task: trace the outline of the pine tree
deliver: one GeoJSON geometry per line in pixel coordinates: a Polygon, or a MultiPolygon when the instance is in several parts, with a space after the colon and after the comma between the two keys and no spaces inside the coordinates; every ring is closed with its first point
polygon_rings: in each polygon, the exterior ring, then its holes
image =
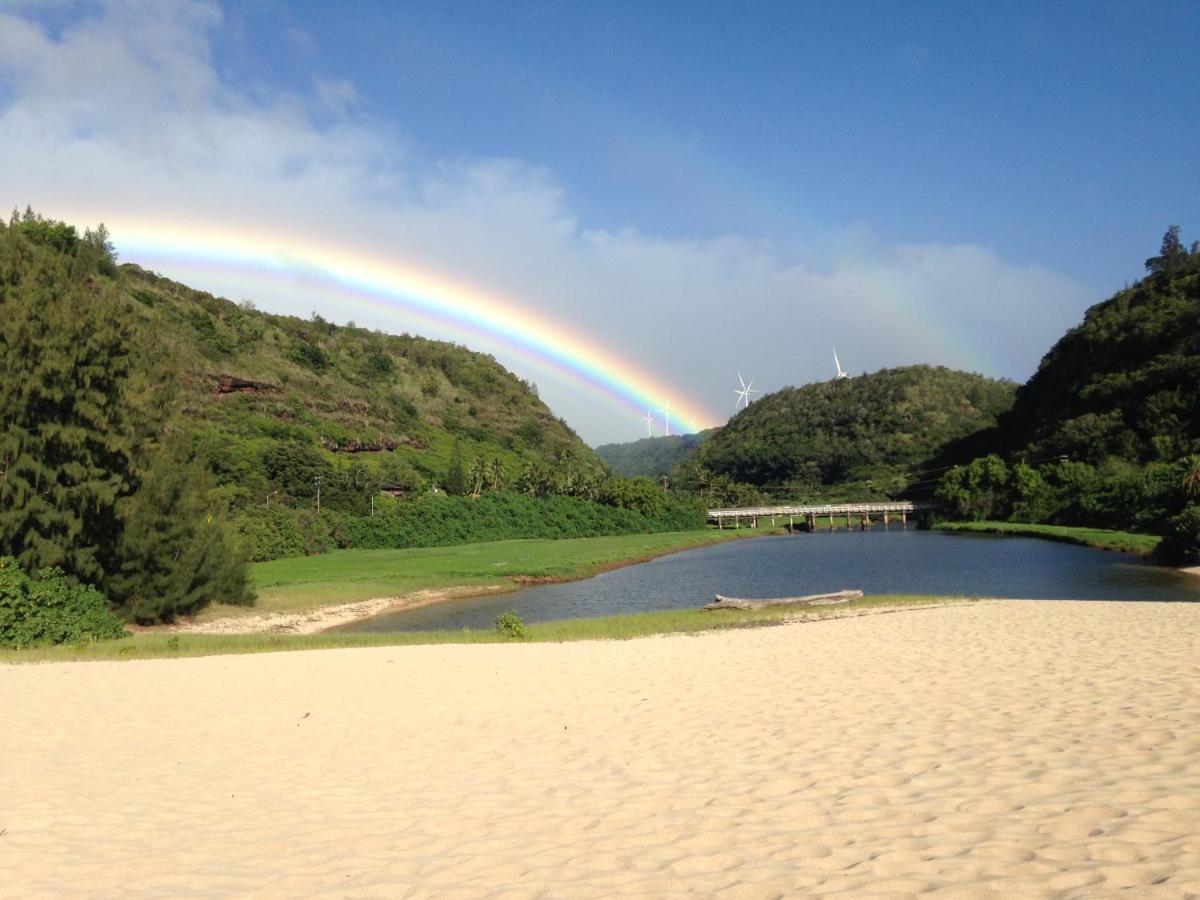
{"type": "Polygon", "coordinates": [[[99,586],[118,610],[141,622],[166,621],[214,600],[249,602],[244,566],[233,554],[227,535],[208,513],[203,474],[178,445],[164,450],[158,446],[171,406],[173,373],[165,362],[170,349],[134,321],[120,294],[119,280],[107,276],[113,261],[103,229],[72,247],[44,237],[65,234],[64,226],[27,212],[21,221],[0,231],[0,556],[13,556],[26,572],[58,565],[71,579],[99,586]]]}
{"type": "Polygon", "coordinates": [[[206,495],[207,479],[204,467],[189,455],[182,441],[177,439],[156,452],[137,492],[122,503],[121,513],[124,524],[119,545],[120,569],[110,581],[110,593],[121,601],[124,613],[139,623],[171,622],[180,614],[193,613],[211,602],[249,604],[254,600],[246,582],[244,562],[235,555],[230,536],[209,508],[206,495]]]}
{"type": "Polygon", "coordinates": [[[23,226],[0,233],[0,555],[13,555],[27,571],[55,565],[84,582],[99,583],[113,564],[120,527],[115,504],[133,490],[133,461],[150,423],[148,411],[139,407],[133,331],[111,280],[95,276],[94,260],[65,255],[24,235],[23,226]]]}

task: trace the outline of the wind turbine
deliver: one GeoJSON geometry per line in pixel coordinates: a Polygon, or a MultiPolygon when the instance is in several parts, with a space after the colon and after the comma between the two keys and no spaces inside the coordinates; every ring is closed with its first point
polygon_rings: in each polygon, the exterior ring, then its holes
{"type": "Polygon", "coordinates": [[[741,385],[741,390],[734,389],[734,393],[738,395],[738,399],[735,403],[735,413],[743,404],[748,407],[751,401],[749,394],[761,391],[752,388],[753,383],[753,379],[748,383],[745,382],[739,370],[737,374],[741,385]]]}
{"type": "Polygon", "coordinates": [[[653,436],[652,432],[652,428],[653,416],[652,412],[648,407],[647,414],[643,417],[647,424],[648,430],[648,438],[653,436]]]}
{"type": "Polygon", "coordinates": [[[835,380],[849,378],[848,374],[842,369],[836,353],[836,348],[834,348],[833,353],[837,370],[835,377],[835,380]]]}
{"type": "Polygon", "coordinates": [[[660,411],[664,416],[664,436],[670,436],[669,423],[669,398],[664,402],[664,406],[660,411]]]}

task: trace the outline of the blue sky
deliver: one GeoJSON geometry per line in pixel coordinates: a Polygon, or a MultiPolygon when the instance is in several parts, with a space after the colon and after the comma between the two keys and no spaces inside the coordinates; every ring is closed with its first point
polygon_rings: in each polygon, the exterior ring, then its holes
{"type": "MultiPolygon", "coordinates": [[[[106,220],[120,242],[122,220],[157,213],[347,241],[494,289],[632,359],[720,418],[731,413],[737,367],[767,390],[830,377],[834,344],[851,373],[916,362],[944,364],[1024,381],[1053,341],[1090,306],[1137,277],[1168,224],[1182,224],[1187,242],[1200,237],[1199,3],[343,3],[183,0],[32,3],[0,0],[0,139],[12,158],[0,171],[0,201],[106,220]],[[717,352],[737,366],[706,363],[717,352]]],[[[633,410],[616,408],[484,341],[482,348],[539,385],[544,398],[591,442],[638,437],[645,427],[633,410]]],[[[364,321],[364,313],[290,286],[252,295],[232,276],[213,274],[200,286],[279,311],[364,321]]],[[[390,330],[420,330],[398,313],[366,322],[390,330]]],[[[144,260],[171,275],[168,260],[144,260]]],[[[478,343],[448,331],[433,336],[478,343]]]]}
{"type": "Polygon", "coordinates": [[[396,125],[433,158],[461,155],[515,157],[547,166],[559,175],[585,226],[616,228],[631,222],[661,234],[695,237],[730,231],[780,240],[817,237],[823,229],[863,224],[885,242],[968,242],[994,247],[1008,258],[1053,266],[1104,292],[1140,274],[1140,262],[1170,222],[1200,219],[1200,54],[1200,5],[1193,3],[641,3],[474,3],[346,4],[333,16],[327,3],[253,4],[230,16],[229,39],[218,44],[218,59],[237,78],[305,89],[313,74],[352,80],[366,112],[396,125]]]}

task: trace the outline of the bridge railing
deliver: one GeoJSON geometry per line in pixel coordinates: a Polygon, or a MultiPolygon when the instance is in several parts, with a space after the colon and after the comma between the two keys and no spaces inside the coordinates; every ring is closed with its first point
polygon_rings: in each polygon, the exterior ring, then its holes
{"type": "Polygon", "coordinates": [[[934,503],[917,503],[910,501],[897,501],[891,502],[834,504],[817,506],[805,505],[787,505],[712,509],[708,510],[708,519],[773,517],[786,516],[815,516],[848,515],[881,513],[910,513],[936,508],[934,503]]]}

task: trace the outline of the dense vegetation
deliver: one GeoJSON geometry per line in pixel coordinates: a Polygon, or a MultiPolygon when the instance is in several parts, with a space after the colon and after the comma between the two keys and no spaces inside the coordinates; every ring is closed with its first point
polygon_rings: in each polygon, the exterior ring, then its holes
{"type": "Polygon", "coordinates": [[[122,283],[140,315],[170,341],[182,372],[180,411],[196,452],[213,474],[215,494],[231,509],[267,502],[299,507],[314,506],[319,482],[323,507],[349,512],[365,511],[380,485],[415,495],[435,487],[461,493],[464,484],[448,484],[456,451],[463,475],[478,460],[512,484],[529,465],[557,466],[564,453],[578,466],[594,468],[599,462],[578,437],[537,398],[535,390],[487,356],[450,343],[333,324],[314,314],[309,320],[273,315],[192,289],[132,266],[121,266],[122,283]]]}
{"type": "Polygon", "coordinates": [[[253,562],[311,554],[333,549],[360,548],[368,549],[430,547],[527,538],[564,538],[680,531],[704,527],[705,514],[692,499],[681,495],[669,495],[656,485],[646,482],[643,494],[647,502],[622,505],[610,498],[606,503],[560,494],[537,497],[507,491],[484,494],[478,497],[428,494],[380,510],[376,516],[329,513],[316,514],[280,508],[243,509],[234,519],[242,544],[253,562]]]}
{"type": "Polygon", "coordinates": [[[125,635],[123,624],[110,610],[104,596],[93,587],[70,582],[60,569],[46,568],[29,575],[20,568],[12,557],[0,557],[0,647],[21,648],[72,641],[119,638],[125,635]]]}
{"type": "Polygon", "coordinates": [[[712,428],[694,434],[676,435],[643,438],[632,442],[604,444],[596,447],[596,453],[611,469],[614,474],[629,477],[645,476],[654,478],[666,475],[677,465],[693,454],[697,448],[716,433],[720,429],[712,428]]]}
{"type": "Polygon", "coordinates": [[[873,374],[785,389],[768,395],[743,410],[674,472],[674,483],[713,498],[735,501],[749,497],[745,484],[772,496],[832,500],[890,496],[900,492],[946,443],[994,425],[997,415],[1010,407],[1015,385],[941,367],[912,366],[882,370],[873,374]]]}
{"type": "Polygon", "coordinates": [[[1165,535],[1159,551],[1164,560],[1200,563],[1200,356],[1200,245],[1185,250],[1174,225],[1166,234],[1160,254],[1148,260],[1146,278],[1088,310],[1082,323],[1068,331],[1044,357],[1036,374],[1018,390],[1015,405],[994,430],[976,437],[976,447],[992,451],[945,473],[936,493],[950,515],[969,519],[1003,519],[1039,523],[1080,524],[1165,535]]]}
{"type": "Polygon", "coordinates": [[[165,621],[219,598],[228,602],[249,602],[243,566],[232,551],[227,531],[208,512],[203,480],[196,477],[168,430],[175,372],[154,331],[131,317],[104,228],[80,236],[72,226],[45,220],[29,211],[0,226],[0,555],[11,557],[27,573],[58,567],[74,585],[94,585],[124,617],[144,622],[165,621]]]}

